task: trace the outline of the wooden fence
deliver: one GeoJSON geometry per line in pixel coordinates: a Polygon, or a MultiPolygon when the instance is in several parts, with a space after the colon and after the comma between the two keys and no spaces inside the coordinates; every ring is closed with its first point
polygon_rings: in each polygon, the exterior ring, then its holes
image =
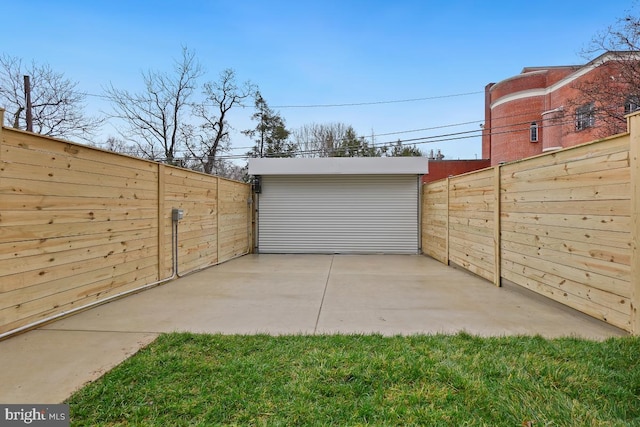
{"type": "Polygon", "coordinates": [[[639,181],[640,115],[629,116],[629,133],[603,140],[427,184],[423,188],[423,228],[422,245],[424,253],[446,263],[452,262],[499,285],[505,279],[633,333],[640,334],[640,321],[637,310],[640,303],[640,254],[638,250],[640,235],[640,186],[639,181]]]}
{"type": "Polygon", "coordinates": [[[251,248],[251,189],[247,184],[142,160],[8,128],[0,128],[0,337],[65,314],[153,284],[248,253],[251,248]],[[174,268],[172,207],[182,209],[185,217],[177,223],[177,268],[174,268]]]}

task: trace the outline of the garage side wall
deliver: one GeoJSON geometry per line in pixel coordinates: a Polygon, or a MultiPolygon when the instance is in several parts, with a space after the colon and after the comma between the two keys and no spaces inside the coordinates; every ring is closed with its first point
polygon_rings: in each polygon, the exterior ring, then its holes
{"type": "Polygon", "coordinates": [[[250,219],[247,204],[249,185],[116,154],[81,145],[7,128],[0,128],[0,337],[12,332],[172,277],[173,273],[171,208],[182,208],[185,216],[178,224],[178,274],[218,263],[248,252],[250,219]]]}
{"type": "MultiPolygon", "coordinates": [[[[426,254],[444,262],[454,262],[475,273],[499,284],[501,279],[512,282],[623,329],[640,335],[640,321],[636,312],[640,301],[640,273],[638,242],[639,185],[632,180],[632,173],[639,177],[637,148],[632,147],[634,124],[640,129],[640,115],[630,116],[631,133],[515,162],[425,185],[423,207],[424,223],[437,224],[441,227],[423,227],[423,247],[426,254]],[[436,196],[449,193],[447,212],[443,213],[443,199],[436,196]],[[448,245],[442,245],[444,223],[446,227],[448,245]]],[[[640,144],[640,134],[636,140],[640,144]]]]}

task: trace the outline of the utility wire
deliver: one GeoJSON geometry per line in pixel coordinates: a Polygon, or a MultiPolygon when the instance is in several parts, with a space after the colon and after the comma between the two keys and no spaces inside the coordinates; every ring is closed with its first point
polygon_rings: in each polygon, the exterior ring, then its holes
{"type": "MultiPolygon", "coordinates": [[[[415,129],[398,131],[369,135],[360,136],[360,138],[369,139],[374,139],[378,137],[419,132],[438,129],[462,126],[472,124],[483,123],[485,120],[473,120],[471,121],[454,123],[430,127],[415,129]]],[[[492,120],[500,120],[519,117],[533,114],[539,112],[536,110],[531,110],[514,114],[496,117],[492,117],[492,120]]],[[[501,126],[493,126],[493,129],[499,129],[504,127],[508,127],[520,125],[529,124],[529,121],[525,121],[501,126]]],[[[242,147],[231,147],[230,150],[249,150],[255,147],[253,146],[246,146],[242,147]]],[[[428,136],[431,138],[439,137],[441,135],[428,136]]],[[[185,150],[179,150],[176,152],[188,152],[185,150]]],[[[482,129],[477,129],[476,132],[482,132],[482,129]]],[[[335,142],[342,142],[341,138],[335,142]]]]}
{"type": "MultiPolygon", "coordinates": [[[[408,139],[400,141],[403,145],[412,146],[427,144],[460,140],[478,137],[482,135],[483,129],[475,130],[446,134],[408,139]]],[[[504,130],[496,132],[492,131],[489,135],[501,135],[528,132],[530,121],[513,124],[497,127],[494,129],[507,128],[511,128],[518,126],[527,125],[520,128],[504,130]]],[[[239,160],[252,158],[252,156],[245,154],[239,154],[235,155],[232,154],[216,156],[217,159],[224,160],[239,160]]],[[[300,156],[319,154],[325,149],[316,149],[314,150],[297,150],[292,154],[300,156]]],[[[544,127],[548,128],[558,126],[562,126],[574,123],[573,119],[548,125],[544,127]]],[[[388,141],[383,143],[374,144],[372,148],[380,148],[398,141],[388,141]]],[[[184,157],[185,160],[199,160],[196,158],[184,157]]]]}
{"type": "MultiPolygon", "coordinates": [[[[485,120],[474,120],[472,121],[462,122],[430,127],[368,135],[358,137],[364,139],[371,139],[372,143],[371,147],[377,148],[392,144],[398,141],[406,145],[414,145],[438,142],[451,141],[478,137],[483,134],[484,129],[479,129],[467,131],[435,135],[380,143],[373,143],[373,140],[378,137],[405,134],[467,125],[477,123],[483,123],[485,120]]],[[[272,108],[310,108],[333,107],[357,106],[411,102],[456,97],[482,93],[483,91],[427,97],[398,100],[336,104],[285,105],[275,106],[272,108]]],[[[501,128],[510,128],[521,125],[529,125],[530,121],[500,126],[493,126],[491,130],[491,135],[496,135],[506,133],[522,132],[528,130],[525,128],[503,132],[495,132],[501,128]]],[[[533,110],[505,116],[491,117],[492,121],[540,113],[537,111],[533,110]]],[[[224,159],[241,158],[247,158],[252,157],[244,153],[233,155],[234,154],[216,156],[216,158],[224,159]]],[[[317,153],[309,151],[298,150],[293,154],[298,155],[312,155],[317,153]]],[[[253,145],[248,147],[231,147],[230,150],[249,150],[255,147],[253,145]]],[[[110,99],[108,96],[88,93],[83,93],[84,95],[110,99]]],[[[177,151],[186,153],[186,150],[177,151]]],[[[562,124],[571,123],[567,122],[562,124]]]]}
{"type": "Polygon", "coordinates": [[[361,106],[374,105],[398,103],[403,103],[448,98],[472,95],[483,93],[485,91],[476,91],[474,92],[470,92],[437,96],[395,100],[364,102],[350,103],[328,104],[319,104],[297,105],[278,105],[270,107],[272,108],[279,108],[283,109],[290,108],[327,108],[340,107],[361,106]]]}
{"type": "MultiPolygon", "coordinates": [[[[386,141],[370,145],[369,148],[382,148],[399,142],[406,146],[413,146],[475,138],[485,135],[500,135],[527,132],[529,131],[530,120],[499,126],[494,126],[489,133],[483,129],[478,129],[420,137],[391,141],[386,141]]],[[[221,154],[216,156],[217,159],[224,160],[234,160],[247,159],[253,157],[245,152],[241,154],[221,154]]],[[[327,149],[323,147],[317,149],[307,150],[299,149],[291,153],[297,156],[311,156],[323,153],[327,149]]],[[[554,126],[561,126],[573,123],[573,119],[545,126],[547,128],[554,126]]],[[[180,157],[185,160],[198,160],[198,158],[187,155],[180,157]]],[[[255,148],[254,147],[238,147],[232,148],[232,150],[249,149],[255,148]]],[[[507,117],[515,117],[523,115],[528,113],[519,113],[507,117]]],[[[180,150],[175,153],[187,153],[187,150],[180,150]]],[[[449,127],[455,125],[445,125],[433,128],[449,127]]],[[[341,143],[344,138],[335,142],[341,143]]],[[[475,121],[467,123],[477,123],[475,121]]]]}
{"type": "MultiPolygon", "coordinates": [[[[399,134],[403,134],[429,130],[439,129],[477,123],[482,123],[481,119],[474,121],[464,122],[412,130],[401,131],[363,136],[359,137],[366,139],[399,134]]],[[[401,139],[400,142],[404,143],[408,141],[437,138],[476,133],[481,133],[474,136],[481,136],[485,129],[481,128],[472,130],[447,134],[440,134],[410,139],[401,139]]],[[[532,122],[528,120],[522,122],[512,123],[500,126],[493,126],[492,129],[491,135],[502,133],[493,131],[504,128],[510,128],[514,126],[528,125],[532,122]]],[[[531,114],[531,112],[526,112],[500,117],[501,119],[506,118],[513,118],[531,114]]],[[[377,143],[372,145],[373,147],[382,146],[398,142],[397,140],[395,141],[389,141],[382,143],[377,143]]],[[[232,150],[248,150],[254,148],[254,146],[249,146],[245,147],[233,147],[232,150]]],[[[339,139],[335,142],[343,142],[345,138],[339,139]]],[[[529,128],[524,128],[517,131],[520,132],[528,129],[529,128]]],[[[544,127],[549,127],[552,125],[548,125],[544,127]]],[[[315,143],[320,141],[311,141],[315,143]]]]}

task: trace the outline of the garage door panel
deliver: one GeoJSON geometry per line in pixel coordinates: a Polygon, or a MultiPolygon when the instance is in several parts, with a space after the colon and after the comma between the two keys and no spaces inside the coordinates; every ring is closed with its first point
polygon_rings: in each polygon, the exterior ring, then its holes
{"type": "Polygon", "coordinates": [[[344,175],[340,176],[263,176],[262,181],[262,192],[259,197],[258,251],[264,253],[418,253],[418,180],[416,176],[400,175],[344,175]]]}

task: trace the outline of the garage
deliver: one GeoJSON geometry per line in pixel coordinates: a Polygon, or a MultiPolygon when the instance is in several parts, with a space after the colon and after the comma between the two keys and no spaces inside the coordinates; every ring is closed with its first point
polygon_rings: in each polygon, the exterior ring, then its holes
{"type": "Polygon", "coordinates": [[[271,158],[249,159],[249,173],[254,176],[256,219],[256,252],[263,253],[367,253],[412,254],[420,252],[420,232],[419,225],[420,203],[420,177],[427,172],[427,159],[418,157],[387,157],[381,158],[271,158]]]}

